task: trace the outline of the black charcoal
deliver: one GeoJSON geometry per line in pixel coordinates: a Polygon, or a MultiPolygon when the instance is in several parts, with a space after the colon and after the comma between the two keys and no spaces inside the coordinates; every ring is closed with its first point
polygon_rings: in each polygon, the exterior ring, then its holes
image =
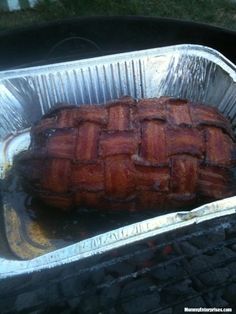
{"type": "Polygon", "coordinates": [[[227,268],[230,272],[231,279],[232,279],[236,280],[236,262],[232,262],[228,264],[227,267],[227,268]]]}
{"type": "Polygon", "coordinates": [[[158,308],[160,300],[159,294],[155,293],[156,294],[146,295],[142,295],[131,298],[128,300],[124,302],[122,302],[122,308],[125,313],[130,314],[142,314],[147,312],[158,308]]]}
{"type": "Polygon", "coordinates": [[[231,284],[227,287],[226,287],[224,291],[223,296],[226,301],[230,303],[230,305],[236,305],[236,283],[233,283],[231,284]]]}
{"type": "Polygon", "coordinates": [[[203,271],[204,269],[209,270],[207,269],[211,268],[212,262],[212,258],[210,256],[202,255],[201,256],[197,256],[191,259],[190,265],[192,272],[192,273],[196,273],[200,271],[203,271]]]}
{"type": "Polygon", "coordinates": [[[37,289],[37,290],[24,293],[21,294],[17,296],[15,304],[16,311],[30,310],[30,308],[44,304],[46,300],[46,292],[43,288],[39,289],[41,288],[37,289]]]}
{"type": "Polygon", "coordinates": [[[230,249],[226,247],[222,247],[224,248],[219,248],[221,249],[214,254],[214,258],[215,262],[222,263],[228,261],[232,260],[230,259],[235,259],[236,257],[235,251],[234,253],[231,249],[230,249]]]}
{"type": "Polygon", "coordinates": [[[152,269],[151,273],[154,278],[158,280],[164,281],[169,279],[171,278],[175,278],[177,279],[182,277],[186,275],[186,272],[181,264],[177,263],[171,263],[166,265],[160,266],[158,266],[153,269],[152,269]]]}
{"type": "Polygon", "coordinates": [[[190,243],[186,241],[182,242],[181,242],[180,246],[183,253],[188,256],[196,255],[198,254],[200,250],[197,247],[190,243]]]}
{"type": "Polygon", "coordinates": [[[74,277],[70,277],[61,281],[60,286],[61,294],[65,297],[73,297],[77,296],[82,293],[81,292],[85,291],[88,284],[88,275],[86,274],[82,274],[74,277]]]}
{"type": "Polygon", "coordinates": [[[94,294],[88,297],[89,296],[84,296],[82,301],[81,304],[79,313],[86,314],[98,314],[99,302],[98,296],[94,294]]]}
{"type": "Polygon", "coordinates": [[[236,243],[232,244],[230,248],[235,252],[236,252],[236,243]]]}
{"type": "Polygon", "coordinates": [[[192,237],[190,240],[190,241],[192,244],[200,249],[204,249],[208,247],[213,247],[217,245],[221,242],[225,240],[225,232],[223,229],[219,229],[219,230],[211,232],[210,234],[204,234],[192,237]]]}
{"type": "Polygon", "coordinates": [[[202,273],[199,274],[198,277],[201,281],[201,282],[207,286],[213,286],[225,283],[230,276],[230,273],[228,269],[226,268],[216,268],[218,269],[213,269],[206,272],[202,273]]]}
{"type": "Polygon", "coordinates": [[[80,297],[76,297],[72,298],[68,298],[67,302],[70,309],[73,310],[78,309],[79,305],[80,305],[81,299],[80,297]]]}
{"type": "Polygon", "coordinates": [[[105,274],[104,268],[102,268],[100,269],[95,271],[91,273],[91,280],[95,285],[96,283],[96,285],[100,283],[104,280],[105,274]]]}
{"type": "Polygon", "coordinates": [[[202,307],[206,307],[206,304],[201,296],[187,300],[186,301],[175,306],[174,309],[173,313],[176,314],[184,313],[185,312],[184,309],[186,307],[191,308],[202,307]]]}
{"type": "Polygon", "coordinates": [[[108,267],[107,271],[111,273],[114,273],[115,276],[121,276],[130,274],[135,271],[136,267],[135,265],[124,261],[124,262],[117,263],[112,265],[108,267]]]}
{"type": "Polygon", "coordinates": [[[111,285],[110,287],[102,289],[100,293],[100,305],[103,307],[108,308],[113,306],[117,300],[119,296],[120,292],[121,289],[120,289],[119,285],[111,285]]]}
{"type": "Polygon", "coordinates": [[[155,313],[162,314],[172,314],[173,312],[172,308],[168,308],[161,310],[155,313]]]}
{"type": "Polygon", "coordinates": [[[138,279],[131,281],[125,285],[123,289],[122,290],[121,295],[123,299],[132,297],[139,296],[143,294],[148,294],[148,293],[153,291],[153,287],[155,287],[154,283],[149,279],[145,278],[140,278],[142,279],[138,279]],[[150,289],[151,286],[151,291],[150,289]]]}

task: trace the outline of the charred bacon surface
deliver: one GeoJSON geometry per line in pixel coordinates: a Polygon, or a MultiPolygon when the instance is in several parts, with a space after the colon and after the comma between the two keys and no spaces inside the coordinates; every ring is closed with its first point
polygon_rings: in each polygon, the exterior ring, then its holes
{"type": "Polygon", "coordinates": [[[18,161],[19,170],[27,185],[31,187],[32,192],[47,204],[59,208],[65,209],[75,207],[91,207],[100,209],[123,210],[163,209],[183,207],[202,202],[225,198],[236,194],[236,190],[232,168],[236,166],[235,154],[236,148],[235,139],[229,121],[215,109],[211,107],[182,100],[165,97],[152,99],[145,99],[137,101],[129,97],[124,97],[106,105],[84,105],[80,107],[64,107],[44,116],[31,130],[31,147],[18,161]]]}

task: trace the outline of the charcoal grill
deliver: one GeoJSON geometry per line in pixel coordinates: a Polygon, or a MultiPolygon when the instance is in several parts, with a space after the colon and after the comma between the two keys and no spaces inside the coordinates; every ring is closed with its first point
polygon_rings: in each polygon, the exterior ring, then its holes
{"type": "MultiPolygon", "coordinates": [[[[0,306],[4,313],[18,312],[27,313],[35,312],[40,313],[65,312],[100,313],[182,313],[184,307],[235,307],[236,281],[236,220],[235,215],[217,219],[156,237],[82,261],[33,274],[2,280],[0,288],[1,301],[0,306]]],[[[218,49],[235,63],[236,59],[233,49],[233,43],[236,38],[236,33],[215,28],[209,26],[164,19],[130,18],[91,18],[60,22],[14,32],[2,34],[2,43],[6,43],[2,52],[2,68],[18,67],[24,64],[32,65],[49,63],[117,52],[133,50],[186,42],[204,44],[218,49]],[[106,37],[111,23],[115,23],[118,27],[114,37],[108,42],[106,37]],[[35,31],[42,35],[43,43],[40,50],[33,38],[37,37],[35,31]],[[18,49],[18,57],[13,51],[15,38],[21,43],[22,49],[18,49]],[[139,25],[144,25],[141,38],[135,37],[139,25]],[[170,34],[170,30],[175,29],[175,33],[170,34]],[[44,38],[48,31],[48,39],[44,38]],[[74,50],[71,54],[71,44],[74,50]],[[10,58],[6,59],[7,53],[10,58]]]]}
{"type": "Polygon", "coordinates": [[[236,262],[236,216],[227,216],[167,234],[112,251],[108,254],[98,255],[89,260],[73,263],[69,266],[60,267],[31,275],[26,275],[6,280],[2,280],[0,288],[1,298],[1,309],[6,313],[18,311],[24,313],[55,313],[74,313],[78,310],[83,313],[182,313],[185,307],[222,307],[235,308],[236,262]]]}

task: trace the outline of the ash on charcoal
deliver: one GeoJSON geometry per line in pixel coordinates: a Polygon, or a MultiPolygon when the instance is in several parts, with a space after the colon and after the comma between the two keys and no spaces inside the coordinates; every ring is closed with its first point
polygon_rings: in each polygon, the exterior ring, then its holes
{"type": "Polygon", "coordinates": [[[108,308],[114,306],[114,305],[118,298],[121,290],[119,286],[117,285],[113,285],[108,288],[105,288],[101,290],[100,295],[100,305],[104,308],[108,308]]]}
{"type": "Polygon", "coordinates": [[[197,255],[198,255],[200,250],[197,247],[186,241],[182,242],[181,242],[180,246],[183,253],[188,256],[197,255]]]}
{"type": "Polygon", "coordinates": [[[107,270],[110,273],[114,274],[114,276],[122,276],[130,274],[135,271],[136,267],[134,264],[128,263],[124,261],[124,262],[117,263],[109,266],[107,270]]]}
{"type": "Polygon", "coordinates": [[[122,302],[122,308],[125,313],[130,314],[142,314],[152,310],[158,308],[160,300],[160,297],[158,293],[154,293],[150,295],[141,295],[137,297],[137,296],[128,300],[124,302],[122,302]]]}
{"type": "Polygon", "coordinates": [[[182,266],[178,263],[173,263],[165,265],[159,267],[159,266],[153,269],[151,273],[154,278],[158,280],[164,281],[169,279],[171,278],[175,278],[177,279],[182,277],[186,275],[186,272],[182,266]]]}
{"type": "Polygon", "coordinates": [[[202,307],[206,307],[206,304],[201,296],[194,298],[186,301],[175,306],[174,309],[173,313],[175,314],[179,314],[184,312],[184,308],[187,307],[191,308],[202,307]]]}
{"type": "Polygon", "coordinates": [[[223,293],[223,298],[232,305],[236,305],[236,283],[233,283],[231,284],[227,287],[225,289],[223,293]]]}
{"type": "Polygon", "coordinates": [[[218,269],[213,269],[203,273],[199,274],[198,277],[202,282],[204,284],[207,286],[213,286],[217,285],[222,284],[227,281],[227,280],[230,276],[230,271],[226,268],[216,268],[218,269]]]}

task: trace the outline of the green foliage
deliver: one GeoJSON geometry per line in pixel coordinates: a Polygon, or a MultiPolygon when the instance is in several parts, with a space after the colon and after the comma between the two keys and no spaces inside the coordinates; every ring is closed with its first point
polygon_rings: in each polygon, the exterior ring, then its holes
{"type": "Polygon", "coordinates": [[[26,25],[31,23],[78,16],[105,15],[138,15],[155,16],[168,17],[195,21],[209,23],[220,26],[231,28],[236,30],[236,4],[229,0],[40,0],[40,1],[34,10],[27,10],[22,12],[8,13],[0,13],[0,28],[4,28],[15,27],[19,25],[26,25]]]}
{"type": "Polygon", "coordinates": [[[234,4],[229,0],[60,0],[56,1],[50,0],[41,0],[37,8],[37,9],[45,19],[69,17],[71,16],[98,15],[138,15],[157,16],[178,18],[216,24],[236,29],[236,4],[234,4]]]}
{"type": "Polygon", "coordinates": [[[52,15],[59,17],[81,15],[81,16],[88,15],[132,15],[141,14],[145,8],[145,3],[150,1],[140,0],[60,0],[56,2],[51,0],[41,0],[36,8],[41,11],[46,18],[52,15]]]}

